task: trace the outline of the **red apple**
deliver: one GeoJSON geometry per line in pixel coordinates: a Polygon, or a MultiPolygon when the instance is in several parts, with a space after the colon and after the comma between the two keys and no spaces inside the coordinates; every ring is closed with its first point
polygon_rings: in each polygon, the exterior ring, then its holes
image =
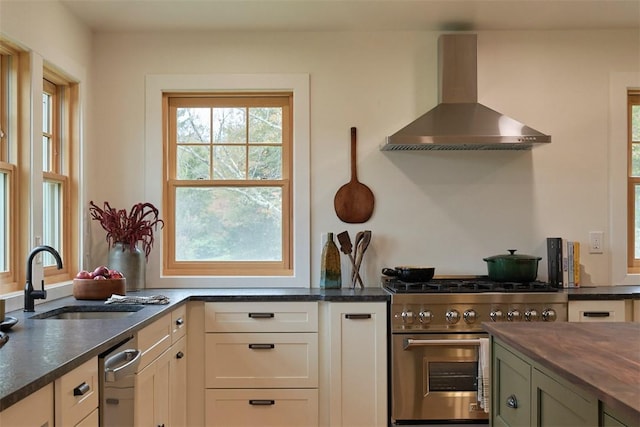
{"type": "Polygon", "coordinates": [[[104,276],[100,275],[93,277],[93,280],[106,280],[108,279],[104,276]]]}
{"type": "Polygon", "coordinates": [[[92,278],[92,274],[89,271],[85,270],[81,270],[76,274],[75,278],[80,279],[90,279],[92,278]]]}
{"type": "Polygon", "coordinates": [[[106,277],[108,275],[109,271],[109,270],[105,265],[97,267],[92,273],[93,278],[100,276],[106,277]]]}
{"type": "Polygon", "coordinates": [[[114,270],[110,269],[108,275],[109,278],[112,279],[118,279],[123,278],[123,277],[122,273],[117,270],[114,270]]]}

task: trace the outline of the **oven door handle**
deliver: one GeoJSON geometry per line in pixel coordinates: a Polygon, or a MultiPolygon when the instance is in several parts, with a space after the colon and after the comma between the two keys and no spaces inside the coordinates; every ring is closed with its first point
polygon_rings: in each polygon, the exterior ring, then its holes
{"type": "Polygon", "coordinates": [[[404,350],[410,349],[411,347],[430,346],[442,346],[463,345],[480,346],[480,339],[444,339],[422,340],[418,339],[406,338],[404,341],[404,350]]]}

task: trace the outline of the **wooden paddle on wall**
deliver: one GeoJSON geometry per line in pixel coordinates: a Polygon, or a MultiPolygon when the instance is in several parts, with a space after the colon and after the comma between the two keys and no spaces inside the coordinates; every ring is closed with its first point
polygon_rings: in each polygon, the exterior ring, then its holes
{"type": "Polygon", "coordinates": [[[351,180],[340,188],[337,192],[334,198],[334,207],[337,215],[343,222],[350,223],[364,223],[371,217],[374,207],[374,196],[371,190],[365,185],[359,182],[357,178],[356,145],[356,127],[351,127],[351,180]]]}

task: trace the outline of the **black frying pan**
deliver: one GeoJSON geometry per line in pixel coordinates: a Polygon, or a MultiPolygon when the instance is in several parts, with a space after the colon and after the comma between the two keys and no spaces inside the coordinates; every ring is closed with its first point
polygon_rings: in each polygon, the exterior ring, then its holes
{"type": "Polygon", "coordinates": [[[436,269],[432,267],[399,266],[394,268],[382,268],[382,274],[387,276],[396,277],[400,280],[406,282],[427,282],[433,278],[436,269]]]}

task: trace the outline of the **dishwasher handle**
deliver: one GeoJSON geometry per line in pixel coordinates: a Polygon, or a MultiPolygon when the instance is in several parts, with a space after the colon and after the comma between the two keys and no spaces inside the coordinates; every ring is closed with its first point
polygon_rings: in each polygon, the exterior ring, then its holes
{"type": "Polygon", "coordinates": [[[136,373],[141,359],[141,350],[127,349],[105,359],[104,367],[105,382],[115,382],[122,378],[136,373]]]}

